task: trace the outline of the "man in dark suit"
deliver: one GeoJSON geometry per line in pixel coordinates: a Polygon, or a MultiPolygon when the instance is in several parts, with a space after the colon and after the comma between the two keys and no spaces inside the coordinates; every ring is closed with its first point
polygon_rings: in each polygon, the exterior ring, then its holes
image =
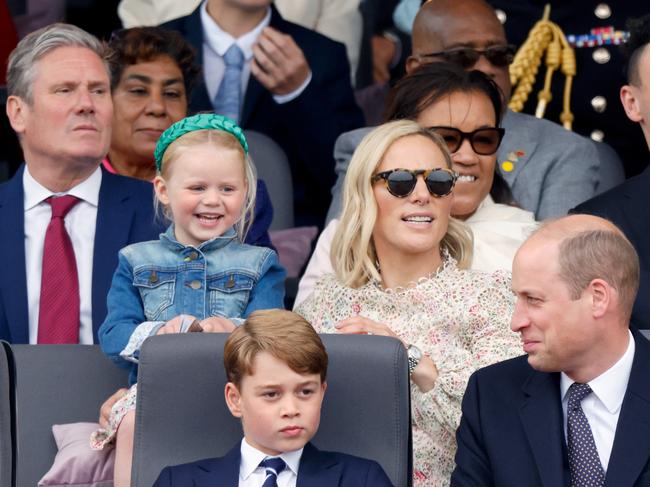
{"type": "Polygon", "coordinates": [[[227,405],[234,417],[241,418],[244,436],[225,456],[164,468],[153,487],[210,487],[214,486],[271,487],[293,485],[300,487],[392,487],[392,483],[377,462],[341,453],[320,451],[308,441],[316,434],[320,421],[321,406],[327,386],[326,381],[328,358],[324,345],[313,327],[300,316],[292,312],[277,309],[253,312],[246,320],[244,324],[231,333],[224,346],[224,365],[228,379],[224,392],[227,405]]]}
{"type": "Polygon", "coordinates": [[[457,432],[456,468],[451,479],[451,486],[549,487],[571,486],[650,486],[650,384],[646,376],[650,368],[650,345],[644,337],[630,332],[628,324],[639,280],[639,260],[632,245],[612,222],[590,215],[573,215],[544,225],[525,242],[514,258],[512,284],[517,299],[512,319],[512,329],[520,334],[526,355],[482,369],[471,376],[463,401],[461,422],[457,432]]]}
{"type": "Polygon", "coordinates": [[[310,30],[284,20],[268,0],[249,1],[239,0],[208,0],[188,16],[165,23],[162,27],[178,31],[197,49],[199,63],[204,67],[203,82],[195,88],[190,105],[191,110],[216,110],[222,112],[229,110],[243,128],[264,133],[276,141],[287,154],[292,170],[297,224],[322,224],[331,198],[329,190],[334,182],[333,145],[339,134],[363,125],[362,115],[354,100],[350,79],[349,69],[344,46],[310,30]],[[241,81],[241,89],[230,93],[230,101],[235,100],[235,105],[224,108],[220,100],[224,82],[230,74],[241,81]],[[225,61],[234,46],[238,49],[239,63],[237,68],[229,69],[225,61]]]}
{"type": "MultiPolygon", "coordinates": [[[[650,205],[650,167],[639,175],[629,179],[620,185],[577,206],[571,212],[593,214],[609,219],[622,229],[634,246],[640,258],[641,274],[639,290],[632,314],[631,323],[633,328],[650,329],[650,253],[650,220],[646,212],[650,205]]],[[[626,46],[627,62],[627,84],[620,89],[620,96],[623,107],[629,119],[639,124],[645,138],[646,144],[650,146],[650,14],[629,22],[630,38],[626,46]]]]}
{"type": "Polygon", "coordinates": [[[72,25],[54,24],[24,37],[9,60],[7,114],[13,129],[18,134],[26,162],[11,180],[0,187],[0,220],[3,229],[0,239],[0,251],[4,264],[0,279],[0,338],[15,343],[94,343],[97,338],[97,330],[106,315],[106,298],[117,261],[118,250],[129,243],[156,238],[160,229],[154,225],[152,186],[148,183],[110,174],[100,169],[99,165],[108,150],[112,115],[109,76],[104,57],[104,48],[95,37],[72,25]],[[55,214],[59,203],[65,200],[73,202],[60,217],[55,214]]]}

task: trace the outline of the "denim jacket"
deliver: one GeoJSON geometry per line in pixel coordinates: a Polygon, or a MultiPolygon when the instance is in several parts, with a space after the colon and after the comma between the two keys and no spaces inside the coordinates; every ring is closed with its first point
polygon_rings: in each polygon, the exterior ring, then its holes
{"type": "Polygon", "coordinates": [[[128,367],[135,367],[120,356],[136,329],[147,321],[161,324],[181,314],[193,315],[199,320],[212,316],[221,316],[234,320],[246,317],[256,309],[283,308],[285,273],[278,260],[277,255],[273,250],[240,243],[232,229],[222,235],[195,247],[182,245],[174,238],[173,224],[157,241],[142,242],[125,247],[120,251],[118,264],[107,299],[108,313],[98,332],[101,348],[115,363],[128,367]]]}

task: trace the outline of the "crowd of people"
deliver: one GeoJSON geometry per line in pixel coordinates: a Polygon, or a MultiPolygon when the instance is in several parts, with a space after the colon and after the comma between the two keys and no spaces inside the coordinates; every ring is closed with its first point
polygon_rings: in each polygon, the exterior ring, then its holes
{"type": "MultiPolygon", "coordinates": [[[[506,37],[516,20],[484,0],[383,1],[321,2],[317,11],[280,1],[207,0],[189,5],[121,1],[119,11],[125,26],[103,40],[71,23],[53,23],[22,34],[6,65],[6,117],[20,144],[24,163],[0,189],[0,250],[8,265],[0,277],[0,338],[12,344],[97,344],[116,365],[130,371],[129,384],[98,405],[99,423],[88,441],[88,451],[115,449],[114,486],[131,485],[139,354],[144,341],[159,334],[229,333],[224,352],[226,405],[243,426],[243,440],[223,457],[165,468],[155,485],[231,485],[267,487],[309,485],[325,465],[337,465],[337,485],[392,486],[382,466],[371,460],[320,450],[310,442],[316,432],[326,388],[327,354],[317,333],[380,335],[400,340],[408,356],[414,486],[645,486],[650,476],[650,391],[645,378],[650,367],[650,345],[639,330],[650,329],[646,200],[649,169],[625,181],[625,171],[648,158],[647,148],[632,155],[622,140],[588,138],[550,121],[512,110],[509,68],[517,50],[506,37]],[[286,299],[286,274],[268,232],[274,215],[268,187],[257,175],[245,129],[266,134],[286,154],[291,174],[296,225],[322,228],[294,298],[286,299]],[[385,11],[395,14],[389,29],[376,30],[385,11]]],[[[626,81],[619,89],[622,109],[650,145],[650,16],[629,18],[621,43],[626,81]]],[[[596,16],[608,14],[602,2],[596,16]]]]}

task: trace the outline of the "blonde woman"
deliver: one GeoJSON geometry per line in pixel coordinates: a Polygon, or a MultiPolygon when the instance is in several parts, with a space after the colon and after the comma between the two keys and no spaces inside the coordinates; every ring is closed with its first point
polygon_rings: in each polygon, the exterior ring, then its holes
{"type": "Polygon", "coordinates": [[[456,179],[447,145],[436,135],[412,121],[396,121],[378,127],[364,138],[352,158],[344,184],[344,206],[332,246],[332,261],[335,273],[319,279],[314,291],[296,310],[321,332],[358,333],[392,336],[402,340],[408,351],[411,379],[414,462],[414,486],[449,485],[455,449],[455,432],[460,416],[460,402],[470,374],[477,368],[521,354],[519,339],[508,329],[513,302],[508,273],[502,271],[491,274],[467,270],[471,262],[472,236],[463,224],[449,216],[456,179]]]}

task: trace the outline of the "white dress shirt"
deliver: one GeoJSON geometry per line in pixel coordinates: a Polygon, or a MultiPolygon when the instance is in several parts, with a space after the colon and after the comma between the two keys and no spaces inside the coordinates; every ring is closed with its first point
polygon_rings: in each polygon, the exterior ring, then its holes
{"type": "MultiPolygon", "coordinates": [[[[629,341],[627,349],[621,358],[608,370],[588,383],[593,392],[582,400],[581,405],[590,426],[601,463],[606,473],[615,435],[617,423],[630,375],[634,356],[635,343],[632,335],[629,331],[629,341]]],[[[562,402],[565,439],[567,434],[567,419],[568,389],[575,382],[562,372],[560,385],[562,402]]]]}
{"type": "MultiPolygon", "coordinates": [[[[241,456],[239,480],[239,487],[261,487],[266,477],[265,469],[258,465],[265,459],[271,457],[251,446],[244,437],[241,443],[241,456]]],[[[283,459],[287,465],[283,471],[279,473],[277,480],[278,487],[296,487],[298,471],[303,449],[294,451],[282,453],[279,457],[283,459]]]]}
{"type": "Polygon", "coordinates": [[[70,237],[75,255],[78,276],[80,297],[80,324],[79,337],[82,344],[93,344],[92,315],[92,269],[99,191],[101,185],[102,175],[99,167],[85,180],[65,193],[54,193],[43,186],[34,179],[26,166],[23,175],[25,250],[26,276],[29,323],[29,344],[36,344],[38,335],[39,308],[45,233],[51,219],[51,206],[45,200],[51,196],[71,195],[81,199],[67,214],[64,221],[66,230],[70,237]]]}
{"type": "MultiPolygon", "coordinates": [[[[271,14],[271,9],[269,8],[265,17],[253,30],[236,39],[219,26],[207,11],[207,1],[201,5],[200,13],[203,32],[203,74],[206,87],[210,100],[214,101],[225,72],[223,57],[232,44],[236,43],[243,53],[245,62],[242,69],[242,104],[250,76],[250,67],[253,56],[253,48],[262,30],[270,24],[271,14]]],[[[285,95],[272,95],[277,104],[286,103],[298,97],[308,85],[312,78],[311,70],[305,81],[294,91],[285,95]]]]}

